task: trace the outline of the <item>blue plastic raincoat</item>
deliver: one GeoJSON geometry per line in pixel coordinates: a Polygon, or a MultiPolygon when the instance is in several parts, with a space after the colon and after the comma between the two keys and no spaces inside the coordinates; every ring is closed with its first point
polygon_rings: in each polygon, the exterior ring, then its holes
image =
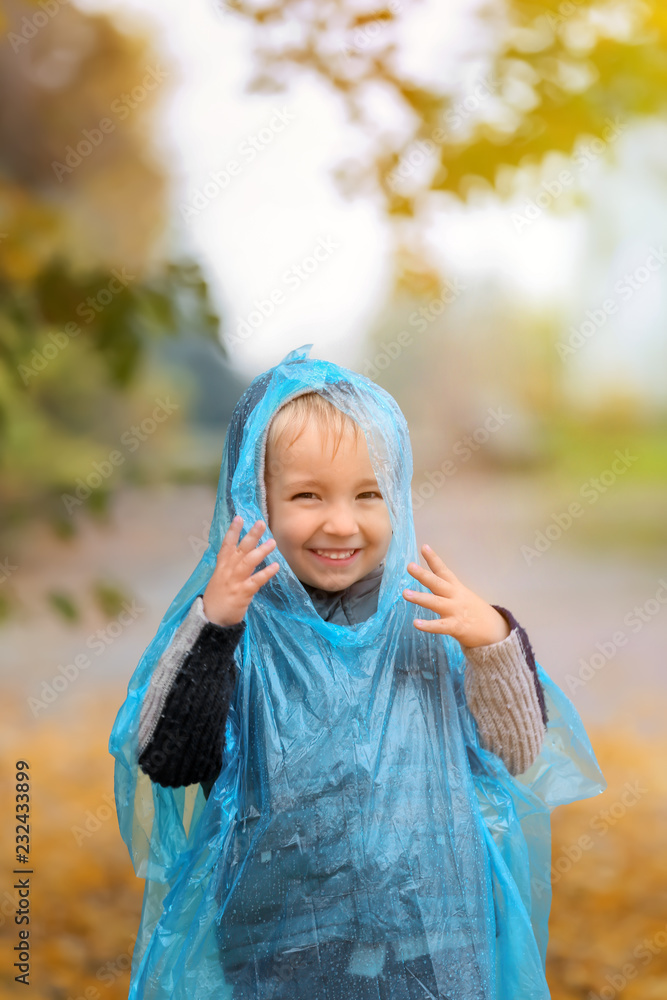
{"type": "Polygon", "coordinates": [[[427,591],[406,572],[409,561],[419,562],[411,504],[412,454],[406,420],[392,396],[366,377],[328,362],[310,359],[308,344],[254,380],[237,405],[226,436],[215,509],[206,553],[173,601],[134,673],[110,738],[119,824],[138,876],[147,880],[133,963],[130,1000],[231,1000],[236,971],[264,968],[272,956],[281,972],[273,983],[257,981],[254,996],[323,998],[402,997],[398,988],[381,993],[372,963],[338,992],[335,971],[318,987],[299,975],[297,957],[354,941],[357,956],[389,954],[393,963],[430,958],[428,983],[411,971],[406,997],[444,997],[450,1000],[544,1000],[550,996],[544,975],[550,901],[550,809],[600,792],[606,786],[576,708],[538,665],[549,717],[543,750],[528,772],[513,778],[499,758],[483,749],[464,694],[464,655],[456,639],[414,629],[414,607],[401,596],[406,586],[427,591]],[[360,423],[393,529],[375,614],[351,627],[324,621],[277,547],[260,566],[277,559],[281,568],[250,601],[242,640],[236,650],[237,682],[227,722],[222,769],[207,798],[199,785],[173,789],[153,784],[137,765],[140,712],[152,672],[195,597],[204,591],[232,516],[241,514],[247,530],[261,517],[268,523],[262,484],[267,427],[280,406],[295,395],[315,390],[360,423]],[[351,981],[366,986],[352,996],[351,981]]]}

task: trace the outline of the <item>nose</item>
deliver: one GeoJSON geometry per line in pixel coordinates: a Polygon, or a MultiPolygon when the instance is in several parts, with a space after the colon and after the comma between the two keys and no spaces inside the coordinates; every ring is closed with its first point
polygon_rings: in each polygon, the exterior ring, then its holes
{"type": "Polygon", "coordinates": [[[355,513],[349,503],[343,502],[335,504],[328,504],[322,524],[322,531],[327,534],[342,538],[347,538],[358,533],[359,529],[355,513]]]}

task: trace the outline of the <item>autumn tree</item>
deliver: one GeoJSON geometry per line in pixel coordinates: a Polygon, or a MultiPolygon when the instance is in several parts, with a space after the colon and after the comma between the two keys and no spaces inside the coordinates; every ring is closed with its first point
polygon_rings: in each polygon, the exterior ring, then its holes
{"type": "MultiPolygon", "coordinates": [[[[172,257],[167,233],[169,178],[155,142],[157,115],[176,82],[173,68],[157,58],[147,37],[123,32],[105,16],[89,16],[70,5],[47,5],[10,0],[4,4],[0,53],[0,90],[9,96],[0,107],[0,505],[4,533],[35,516],[47,516],[61,532],[72,532],[75,520],[62,500],[106,462],[126,427],[136,419],[151,418],[157,386],[145,382],[145,360],[153,343],[187,334],[207,338],[223,353],[217,338],[219,320],[211,308],[207,286],[196,263],[172,257]]],[[[87,502],[89,510],[102,509],[114,486],[143,461],[139,452],[92,490],[87,502]]]]}

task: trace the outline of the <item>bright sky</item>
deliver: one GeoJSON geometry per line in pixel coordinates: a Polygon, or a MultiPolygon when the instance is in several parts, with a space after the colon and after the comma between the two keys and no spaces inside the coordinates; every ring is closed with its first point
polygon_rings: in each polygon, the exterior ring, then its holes
{"type": "MultiPolygon", "coordinates": [[[[142,17],[168,64],[179,65],[182,73],[166,103],[163,151],[174,179],[174,242],[190,249],[203,265],[226,324],[224,334],[233,363],[250,377],[276,363],[288,350],[313,342],[311,355],[354,367],[364,338],[390,285],[387,223],[367,199],[348,200],[339,194],[328,172],[354,149],[354,139],[337,99],[314,78],[297,77],[285,94],[242,94],[251,72],[251,39],[245,23],[206,0],[76,0],[81,9],[111,11],[120,21],[142,17]]],[[[594,197],[600,182],[606,190],[602,228],[622,239],[628,230],[629,248],[622,259],[608,260],[608,247],[589,247],[590,235],[580,218],[545,217],[517,232],[505,208],[487,206],[436,214],[431,230],[432,241],[450,269],[464,276],[492,271],[534,304],[570,306],[575,326],[609,294],[610,275],[596,273],[596,252],[604,268],[640,265],[667,221],[666,205],[656,205],[650,186],[634,185],[635,214],[619,213],[620,190],[599,163],[592,163],[584,178],[594,197]],[[592,266],[590,296],[581,280],[582,266],[592,266]]],[[[572,393],[590,395],[595,382],[611,384],[634,376],[663,400],[667,391],[663,368],[655,363],[665,339],[658,318],[664,311],[667,268],[625,306],[622,317],[610,318],[605,337],[592,338],[570,362],[572,393]]],[[[438,0],[412,5],[404,41],[414,67],[476,72],[465,14],[473,8],[470,0],[450,4],[447,33],[431,30],[438,0]]],[[[618,154],[637,159],[637,146],[625,138],[618,140],[618,154]]]]}
{"type": "Polygon", "coordinates": [[[313,356],[349,364],[352,342],[364,334],[388,280],[388,260],[383,248],[387,237],[374,209],[363,201],[348,202],[338,194],[327,173],[345,147],[345,125],[340,108],[329,94],[310,80],[283,95],[242,95],[242,88],[250,73],[247,32],[235,17],[216,12],[212,0],[119,0],[80,0],[79,7],[131,14],[142,12],[161,34],[159,42],[174,63],[182,65],[183,79],[170,101],[164,152],[175,176],[174,217],[180,229],[178,238],[188,242],[205,269],[228,325],[224,335],[235,333],[260,301],[283,297],[250,335],[230,347],[230,355],[240,369],[252,376],[277,362],[288,351],[305,343],[314,343],[313,356]],[[232,159],[240,166],[223,190],[224,174],[215,186],[210,174],[224,170],[232,159]],[[201,192],[198,212],[181,221],[185,206],[192,205],[197,190],[201,192]],[[304,262],[317,251],[320,260],[310,274],[311,262],[304,262]]]}

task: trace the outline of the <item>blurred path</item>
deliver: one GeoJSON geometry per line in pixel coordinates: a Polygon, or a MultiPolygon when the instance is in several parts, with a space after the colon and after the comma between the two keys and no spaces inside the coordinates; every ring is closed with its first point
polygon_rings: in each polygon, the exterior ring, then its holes
{"type": "Polygon", "coordinates": [[[636,487],[616,496],[601,497],[596,507],[585,507],[583,516],[542,554],[527,562],[521,546],[534,548],[536,532],[555,524],[551,516],[567,509],[570,493],[559,499],[549,487],[532,479],[499,479],[482,476],[453,479],[415,514],[418,545],[428,541],[458,576],[491,603],[509,608],[528,632],[538,662],[576,705],[585,720],[599,724],[613,721],[644,728],[658,724],[658,732],[664,732],[663,713],[655,720],[655,693],[667,695],[665,660],[667,612],[667,548],[638,548],[624,542],[621,530],[613,527],[614,509],[626,520],[629,509],[638,520],[644,511],[652,523],[659,523],[667,508],[667,487],[636,487]],[[579,540],[602,519],[611,524],[613,546],[583,547],[579,540]],[[641,621],[632,610],[638,607],[646,621],[641,621]],[[664,604],[655,599],[658,591],[664,604]]]}

